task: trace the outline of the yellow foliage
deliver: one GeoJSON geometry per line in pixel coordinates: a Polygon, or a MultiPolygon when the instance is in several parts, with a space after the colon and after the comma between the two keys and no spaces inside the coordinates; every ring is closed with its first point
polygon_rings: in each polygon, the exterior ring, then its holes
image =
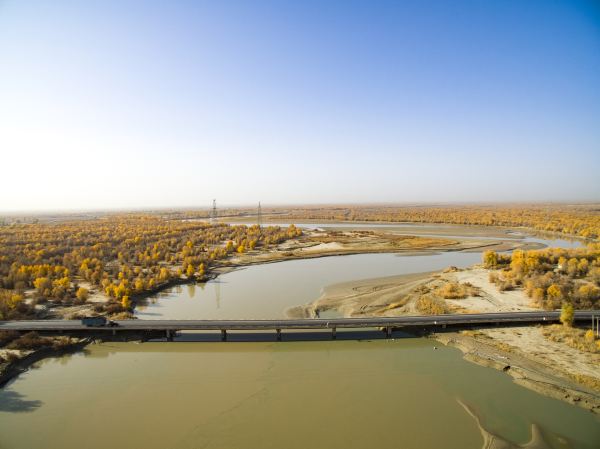
{"type": "Polygon", "coordinates": [[[436,298],[426,295],[419,297],[416,303],[416,306],[419,311],[420,312],[427,315],[437,315],[446,314],[450,311],[444,302],[436,298]]]}
{"type": "Polygon", "coordinates": [[[485,267],[488,268],[494,268],[497,266],[498,262],[498,254],[494,251],[488,250],[483,253],[483,262],[485,267]]]}
{"type": "Polygon", "coordinates": [[[597,239],[600,235],[600,216],[597,212],[595,205],[583,205],[579,206],[563,205],[525,205],[489,206],[478,206],[400,207],[396,206],[380,207],[365,206],[361,207],[316,207],[287,211],[287,219],[294,220],[336,220],[430,223],[448,223],[470,225],[524,227],[537,230],[578,236],[589,239],[597,239]]]}
{"type": "Polygon", "coordinates": [[[562,297],[562,292],[559,286],[555,284],[553,284],[547,288],[547,293],[550,298],[559,299],[562,297]]]}
{"type": "Polygon", "coordinates": [[[563,324],[565,326],[572,327],[572,326],[574,319],[574,309],[572,305],[568,303],[564,303],[562,308],[561,311],[560,320],[563,324]]]}
{"type": "Polygon", "coordinates": [[[189,264],[186,270],[186,276],[189,278],[193,276],[195,272],[194,268],[192,264],[189,264]]]}
{"type": "Polygon", "coordinates": [[[88,299],[88,295],[89,293],[87,289],[82,287],[81,287],[77,290],[76,295],[77,299],[78,299],[81,301],[85,301],[88,299]]]}

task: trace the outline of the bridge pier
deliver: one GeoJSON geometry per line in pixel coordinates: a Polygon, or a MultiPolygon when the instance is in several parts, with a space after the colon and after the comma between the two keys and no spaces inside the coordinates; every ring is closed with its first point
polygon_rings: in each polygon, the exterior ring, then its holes
{"type": "Polygon", "coordinates": [[[276,329],[277,337],[277,341],[281,341],[282,340],[281,329],[277,328],[279,329],[276,329]]]}
{"type": "Polygon", "coordinates": [[[388,326],[387,328],[386,326],[386,338],[391,338],[392,332],[392,327],[388,326]]]}
{"type": "Polygon", "coordinates": [[[167,341],[172,342],[173,340],[173,336],[171,332],[171,330],[166,330],[165,332],[167,341]]]}
{"type": "Polygon", "coordinates": [[[222,329],[221,332],[221,340],[223,341],[227,341],[227,331],[224,329],[222,329]]]}
{"type": "Polygon", "coordinates": [[[335,340],[336,338],[336,327],[333,327],[332,330],[332,339],[335,340]]]}

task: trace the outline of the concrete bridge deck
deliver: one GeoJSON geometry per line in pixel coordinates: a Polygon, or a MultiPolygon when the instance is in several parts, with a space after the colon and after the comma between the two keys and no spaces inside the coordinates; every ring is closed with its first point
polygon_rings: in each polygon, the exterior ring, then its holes
{"type": "MultiPolygon", "coordinates": [[[[36,331],[40,333],[95,336],[100,338],[121,335],[125,337],[154,338],[166,338],[170,341],[178,331],[220,331],[223,340],[227,339],[227,331],[275,331],[279,341],[283,330],[329,330],[335,339],[337,329],[359,329],[380,328],[384,329],[388,338],[394,329],[415,330],[454,327],[483,327],[503,325],[516,325],[549,324],[559,322],[560,311],[534,311],[532,312],[514,312],[418,316],[318,319],[244,320],[128,320],[116,321],[117,326],[85,326],[78,320],[41,320],[19,321],[0,321],[0,331],[12,331],[25,332],[36,331]]],[[[592,323],[593,317],[600,318],[600,310],[575,312],[575,321],[592,323]]]]}

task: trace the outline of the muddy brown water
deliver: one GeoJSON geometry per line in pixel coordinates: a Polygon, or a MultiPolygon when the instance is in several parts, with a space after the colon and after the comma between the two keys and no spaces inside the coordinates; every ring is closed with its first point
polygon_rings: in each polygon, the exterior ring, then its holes
{"type": "Polygon", "coordinates": [[[371,448],[375,447],[477,449],[483,446],[482,430],[501,447],[597,448],[600,441],[600,419],[587,411],[537,394],[513,383],[504,373],[465,362],[457,349],[442,347],[427,339],[406,338],[393,340],[266,343],[108,343],[91,345],[86,352],[44,361],[0,391],[0,447],[17,449],[114,448],[180,449],[197,448],[371,448]],[[527,445],[534,432],[542,434],[543,440],[527,445]],[[481,427],[460,403],[467,405],[478,418],[481,427]]]}

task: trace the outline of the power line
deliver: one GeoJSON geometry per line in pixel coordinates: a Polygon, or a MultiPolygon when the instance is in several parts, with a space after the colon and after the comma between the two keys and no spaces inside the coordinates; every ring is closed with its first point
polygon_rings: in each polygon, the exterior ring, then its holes
{"type": "Polygon", "coordinates": [[[260,200],[258,204],[257,217],[257,223],[259,227],[262,225],[262,212],[260,200]]]}
{"type": "Polygon", "coordinates": [[[211,223],[215,223],[217,219],[217,212],[216,199],[213,199],[212,209],[210,215],[210,221],[211,223]]]}

